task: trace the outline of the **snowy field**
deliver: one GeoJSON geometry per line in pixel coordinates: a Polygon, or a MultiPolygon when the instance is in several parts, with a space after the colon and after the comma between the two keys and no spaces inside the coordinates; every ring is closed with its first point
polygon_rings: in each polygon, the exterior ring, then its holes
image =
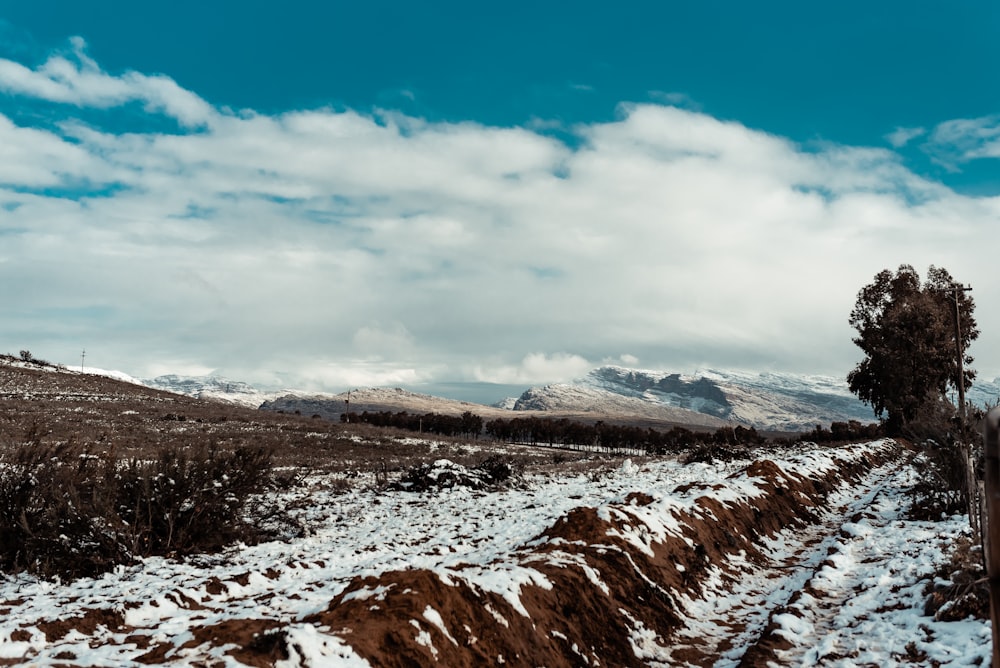
{"type": "Polygon", "coordinates": [[[776,494],[805,503],[808,494],[782,482],[832,479],[838,468],[881,456],[880,464],[824,493],[822,504],[811,503],[811,522],[762,532],[746,550],[742,536],[681,590],[650,582],[679,614],[669,632],[621,608],[629,621],[630,665],[771,665],[888,666],[919,665],[964,666],[989,665],[990,627],[983,621],[939,622],[923,614],[925,588],[968,525],[959,517],[932,523],[906,520],[907,491],[916,475],[889,441],[831,450],[808,450],[769,457],[775,466],[744,471],[747,462],[683,465],[673,460],[625,460],[602,472],[534,474],[507,490],[479,491],[462,487],[419,493],[359,487],[347,489],[331,477],[317,476],[283,497],[283,503],[309,531],[308,536],[237,548],[180,562],[156,557],[93,579],[48,583],[26,575],[0,577],[0,665],[136,666],[145,664],[323,666],[401,665],[407,657],[425,665],[453,665],[458,652],[516,666],[519,661],[492,648],[524,618],[546,642],[573,645],[562,665],[616,665],[597,643],[587,647],[572,638],[575,619],[567,613],[556,623],[537,616],[539,598],[560,593],[554,568],[577,572],[598,598],[581,589],[578,595],[590,605],[616,606],[619,577],[587,555],[623,555],[639,574],[669,571],[681,582],[692,568],[664,547],[675,544],[703,556],[694,536],[702,524],[727,522],[720,509],[742,513],[776,494]],[[447,601],[420,603],[421,614],[410,616],[392,603],[405,590],[391,578],[408,573],[429,573],[451,591],[471,591],[466,600],[483,600],[495,630],[459,622],[447,601]],[[340,607],[362,604],[383,625],[398,621],[390,636],[407,643],[398,653],[372,654],[376,622],[352,617],[350,625],[330,626],[340,607]],[[590,538],[569,539],[566,527],[584,515],[600,530],[590,538]]]}

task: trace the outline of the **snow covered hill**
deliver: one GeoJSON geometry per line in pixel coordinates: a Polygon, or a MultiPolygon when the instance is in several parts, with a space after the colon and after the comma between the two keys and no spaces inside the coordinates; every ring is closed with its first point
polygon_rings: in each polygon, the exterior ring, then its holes
{"type": "MultiPolygon", "coordinates": [[[[396,388],[352,389],[351,410],[459,413],[469,410],[483,415],[492,414],[489,408],[616,419],[638,418],[710,428],[736,423],[764,430],[794,431],[809,430],[820,424],[828,426],[831,422],[857,420],[866,423],[874,420],[871,410],[849,392],[842,378],[773,373],[748,373],[708,370],[689,375],[608,366],[596,369],[577,381],[530,388],[521,395],[491,407],[410,392],[396,388]]],[[[209,398],[247,406],[315,414],[336,420],[345,407],[346,393],[317,395],[293,390],[273,391],[217,376],[193,376],[166,375],[138,382],[154,388],[200,398],[209,398]]],[[[984,391],[970,391],[970,400],[983,401],[993,388],[984,386],[984,391]]]]}
{"type": "Polygon", "coordinates": [[[291,413],[296,412],[306,415],[318,415],[329,420],[338,421],[349,406],[351,413],[388,411],[393,412],[403,411],[416,414],[436,413],[458,415],[468,411],[484,416],[491,414],[488,406],[416,393],[399,388],[361,388],[335,395],[325,394],[285,393],[280,396],[272,398],[261,404],[262,409],[291,413]]]}
{"type": "Polygon", "coordinates": [[[773,373],[746,373],[706,370],[690,375],[607,366],[593,370],[585,377],[571,383],[549,385],[528,390],[514,404],[514,410],[565,410],[603,412],[631,411],[638,414],[663,416],[675,411],[689,411],[721,421],[732,422],[766,430],[796,431],[812,429],[819,424],[826,426],[835,421],[857,420],[866,423],[874,420],[871,410],[851,395],[844,380],[828,377],[773,373]]]}
{"type": "Polygon", "coordinates": [[[981,380],[977,379],[968,391],[966,395],[967,402],[971,403],[972,407],[979,408],[992,407],[1000,404],[1000,378],[995,378],[991,381],[981,380]]]}
{"type": "Polygon", "coordinates": [[[266,391],[244,382],[235,381],[219,376],[185,376],[169,374],[137,381],[149,387],[197,398],[211,399],[256,408],[266,401],[287,392],[266,391]]]}

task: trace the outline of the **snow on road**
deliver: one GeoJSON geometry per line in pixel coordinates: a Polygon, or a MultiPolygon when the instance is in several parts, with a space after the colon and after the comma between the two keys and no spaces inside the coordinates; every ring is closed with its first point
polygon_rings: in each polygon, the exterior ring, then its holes
{"type": "Polygon", "coordinates": [[[926,587],[938,565],[947,562],[958,536],[968,533],[968,520],[962,515],[939,522],[912,521],[905,518],[910,499],[906,492],[916,481],[914,468],[893,462],[873,471],[866,479],[833,495],[821,522],[764,542],[769,561],[764,566],[739,559],[732,563],[742,574],[734,582],[719,569],[709,587],[712,594],[702,599],[686,601],[690,621],[678,635],[678,643],[692,643],[707,656],[716,655],[715,668],[728,668],[748,663],[748,649],[761,640],[777,640],[780,647],[767,657],[779,666],[988,666],[991,644],[989,624],[983,621],[939,622],[923,614],[926,587]]]}
{"type": "Polygon", "coordinates": [[[926,598],[925,587],[939,565],[948,561],[957,536],[969,530],[965,516],[955,516],[943,522],[910,521],[904,518],[909,501],[904,491],[915,482],[913,469],[908,467],[895,470],[871,501],[859,506],[859,516],[841,526],[823,561],[784,614],[779,616],[777,633],[792,646],[777,653],[784,665],[877,666],[915,665],[958,666],[988,665],[991,639],[988,623],[972,620],[942,623],[922,614],[926,598]]]}

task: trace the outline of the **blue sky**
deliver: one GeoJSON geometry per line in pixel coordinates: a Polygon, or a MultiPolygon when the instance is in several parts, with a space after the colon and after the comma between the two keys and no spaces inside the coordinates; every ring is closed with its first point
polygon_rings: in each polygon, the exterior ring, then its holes
{"type": "Polygon", "coordinates": [[[0,3],[0,125],[7,169],[0,169],[0,277],[14,288],[1,298],[0,345],[70,362],[87,346],[95,364],[141,374],[216,370],[255,380],[338,389],[365,384],[427,385],[460,382],[530,384],[563,380],[607,361],[683,372],[706,366],[844,375],[857,359],[845,321],[858,289],[883,267],[941,265],[975,288],[983,334],[974,351],[984,376],[1000,375],[1000,348],[992,334],[993,264],[982,242],[996,227],[1000,189],[1000,89],[997,72],[1000,8],[988,2],[694,3],[564,4],[181,2],[0,3]]]}

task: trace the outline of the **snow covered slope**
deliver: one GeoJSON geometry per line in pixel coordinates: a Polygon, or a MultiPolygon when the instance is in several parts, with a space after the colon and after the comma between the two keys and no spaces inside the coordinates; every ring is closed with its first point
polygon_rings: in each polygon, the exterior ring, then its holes
{"type": "Polygon", "coordinates": [[[1000,404],[1000,378],[995,378],[991,381],[981,380],[976,380],[966,394],[967,401],[977,408],[992,407],[1000,404]]]}
{"type": "Polygon", "coordinates": [[[569,383],[549,385],[541,388],[530,388],[513,403],[513,411],[541,411],[559,413],[588,414],[610,417],[620,417],[631,416],[710,428],[718,428],[727,425],[725,417],[679,404],[673,404],[584,384],[569,383]]]}
{"type": "Polygon", "coordinates": [[[149,387],[197,398],[211,399],[256,408],[266,401],[286,392],[267,392],[244,382],[235,381],[219,376],[183,376],[170,374],[137,381],[149,387]]]}
{"type": "Polygon", "coordinates": [[[684,465],[669,459],[627,460],[597,476],[565,471],[531,474],[515,487],[486,491],[454,486],[415,494],[360,485],[346,489],[327,473],[312,473],[298,489],[272,492],[309,531],[302,536],[183,559],[150,558],[96,577],[56,583],[24,574],[0,576],[0,665],[179,666],[552,666],[840,666],[987,665],[990,649],[988,620],[944,621],[924,612],[927,583],[951,584],[937,576],[968,525],[960,515],[932,523],[907,518],[908,492],[918,475],[891,441],[832,449],[811,446],[719,468],[706,464],[684,465]]]}
{"type": "Polygon", "coordinates": [[[571,383],[529,389],[515,402],[514,410],[567,410],[603,412],[629,411],[647,415],[654,413],[660,416],[676,411],[691,411],[717,420],[752,426],[758,429],[795,431],[813,429],[818,423],[827,426],[832,422],[855,420],[867,423],[874,420],[871,410],[852,395],[843,380],[830,377],[772,373],[757,374],[706,370],[690,375],[607,366],[593,370],[585,377],[571,383]]]}

